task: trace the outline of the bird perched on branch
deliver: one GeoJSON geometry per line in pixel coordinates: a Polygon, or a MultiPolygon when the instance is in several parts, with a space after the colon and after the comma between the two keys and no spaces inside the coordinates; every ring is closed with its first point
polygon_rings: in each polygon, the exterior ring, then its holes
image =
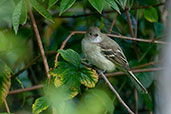
{"type": "Polygon", "coordinates": [[[86,34],[81,43],[82,47],[82,50],[84,55],[87,59],[90,62],[94,65],[101,70],[109,72],[112,72],[117,68],[126,73],[136,85],[137,89],[145,93],[147,93],[147,90],[135,76],[132,72],[129,67],[129,64],[122,50],[118,44],[113,40],[101,32],[99,28],[95,27],[91,27],[87,30],[86,34]]]}

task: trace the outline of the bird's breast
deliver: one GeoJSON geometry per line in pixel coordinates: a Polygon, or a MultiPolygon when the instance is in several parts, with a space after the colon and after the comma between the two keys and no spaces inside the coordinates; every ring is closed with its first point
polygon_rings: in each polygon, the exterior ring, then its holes
{"type": "Polygon", "coordinates": [[[107,72],[111,72],[115,70],[115,66],[114,63],[109,60],[103,55],[102,54],[100,48],[97,43],[92,43],[84,39],[82,41],[82,49],[83,53],[87,60],[88,60],[94,65],[98,68],[102,70],[106,70],[107,72]]]}

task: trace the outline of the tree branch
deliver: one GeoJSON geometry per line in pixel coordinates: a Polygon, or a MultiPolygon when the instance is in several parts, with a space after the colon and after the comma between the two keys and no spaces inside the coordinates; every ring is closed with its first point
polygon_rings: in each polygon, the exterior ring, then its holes
{"type": "Polygon", "coordinates": [[[113,27],[116,21],[118,14],[117,12],[112,22],[111,26],[109,30],[109,32],[112,32],[113,27]]]}
{"type": "MultiPolygon", "coordinates": [[[[162,41],[154,40],[155,41],[151,40],[143,39],[140,38],[130,37],[119,35],[110,34],[106,34],[107,36],[117,38],[129,40],[143,42],[151,43],[162,44],[171,44],[171,43],[162,41]]],[[[72,35],[77,34],[84,34],[87,32],[83,31],[71,31],[75,33],[72,35]]]]}
{"type": "Polygon", "coordinates": [[[11,113],[7,102],[5,98],[4,101],[5,107],[8,113],[11,113]]]}
{"type": "MultiPolygon", "coordinates": [[[[11,76],[13,78],[17,77],[19,75],[29,68],[31,66],[36,63],[37,59],[38,61],[41,56],[42,55],[40,55],[37,56],[31,60],[28,64],[25,65],[23,69],[20,70],[16,73],[11,76]]],[[[48,51],[50,52],[45,52],[46,55],[56,54],[56,51],[48,51]]]]}
{"type": "MultiPolygon", "coordinates": [[[[164,70],[164,68],[160,67],[156,68],[150,68],[142,69],[130,70],[134,73],[139,73],[146,72],[159,71],[164,70]]],[[[118,76],[121,75],[126,74],[123,72],[116,72],[112,73],[106,73],[105,75],[108,77],[118,76]]]]}
{"type": "Polygon", "coordinates": [[[117,92],[109,81],[106,77],[101,71],[99,74],[99,76],[100,74],[110,88],[116,96],[121,104],[125,107],[130,114],[134,114],[134,112],[132,112],[132,111],[126,104],[122,99],[118,93],[117,92]]]}
{"type": "MultiPolygon", "coordinates": [[[[75,34],[84,34],[86,32],[78,31],[72,31],[69,35],[63,42],[60,48],[61,49],[63,49],[65,46],[67,42],[71,37],[72,36],[75,34]]],[[[56,68],[56,64],[58,60],[59,53],[57,52],[55,59],[55,66],[56,68]]]]}
{"type": "Polygon", "coordinates": [[[47,77],[48,77],[50,83],[50,74],[47,72],[49,72],[49,68],[46,56],[45,55],[44,49],[42,44],[39,32],[35,19],[29,4],[28,0],[27,1],[28,10],[32,23],[33,27],[36,37],[38,44],[42,57],[45,69],[47,77]]]}
{"type": "Polygon", "coordinates": [[[36,85],[28,88],[13,90],[8,93],[9,95],[10,93],[10,95],[24,92],[35,90],[42,88],[43,88],[43,85],[42,84],[38,84],[40,85],[36,85]]]}
{"type": "MultiPolygon", "coordinates": [[[[126,9],[126,14],[128,22],[129,28],[130,33],[131,37],[135,37],[133,30],[132,23],[129,13],[128,9],[127,11],[126,9]]],[[[135,52],[137,58],[139,58],[139,53],[136,45],[136,41],[133,41],[132,44],[133,44],[133,48],[135,52]]]]}

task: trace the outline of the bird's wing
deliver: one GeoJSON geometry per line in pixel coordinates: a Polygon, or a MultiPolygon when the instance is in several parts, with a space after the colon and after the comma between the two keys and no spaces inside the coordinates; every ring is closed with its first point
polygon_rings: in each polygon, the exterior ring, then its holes
{"type": "Polygon", "coordinates": [[[111,61],[119,67],[124,68],[126,69],[124,70],[129,70],[129,65],[127,60],[122,50],[118,44],[113,40],[106,36],[105,36],[104,40],[101,42],[100,42],[99,46],[100,44],[102,54],[111,61]]]}

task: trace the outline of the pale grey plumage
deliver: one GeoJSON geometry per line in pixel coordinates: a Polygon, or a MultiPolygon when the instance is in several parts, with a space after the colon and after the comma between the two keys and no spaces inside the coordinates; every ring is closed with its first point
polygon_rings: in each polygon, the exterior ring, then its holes
{"type": "Polygon", "coordinates": [[[90,27],[87,31],[85,36],[83,40],[82,41],[82,50],[85,57],[94,65],[98,68],[102,70],[106,70],[107,72],[111,72],[115,70],[116,67],[121,70],[125,72],[133,80],[137,86],[136,87],[146,93],[147,93],[147,91],[144,87],[134,75],[130,70],[129,65],[125,56],[122,50],[118,44],[115,41],[108,37],[104,34],[100,32],[99,28],[95,27],[90,27]]]}

